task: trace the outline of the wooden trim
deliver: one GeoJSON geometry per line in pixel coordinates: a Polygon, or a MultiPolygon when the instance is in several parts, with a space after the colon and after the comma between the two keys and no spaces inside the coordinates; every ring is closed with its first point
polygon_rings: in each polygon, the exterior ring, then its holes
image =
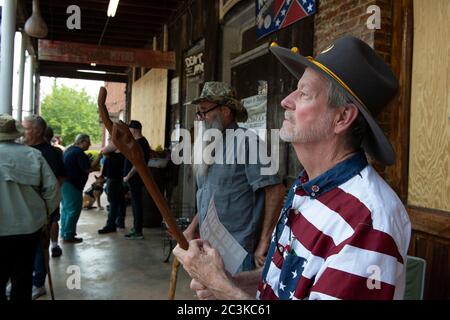
{"type": "Polygon", "coordinates": [[[222,21],[226,13],[234,6],[239,2],[242,0],[220,0],[220,6],[219,17],[220,21],[222,21]]]}
{"type": "Polygon", "coordinates": [[[71,42],[42,40],[39,41],[39,61],[52,61],[61,62],[82,63],[89,64],[93,62],[97,64],[116,66],[126,66],[169,69],[175,69],[175,52],[164,52],[145,49],[104,46],[100,46],[89,44],[71,42]]]}
{"type": "Polygon", "coordinates": [[[219,46],[219,28],[220,24],[218,18],[219,10],[217,1],[206,1],[205,6],[205,11],[209,13],[206,19],[206,29],[204,34],[205,38],[204,51],[204,70],[203,81],[211,81],[217,78],[217,75],[219,59],[217,59],[217,55],[219,46]]]}
{"type": "Polygon", "coordinates": [[[53,77],[69,78],[74,79],[93,80],[100,81],[113,82],[126,83],[128,79],[127,75],[102,74],[94,73],[83,72],[71,71],[53,71],[49,70],[41,73],[42,76],[53,77]]]}
{"type": "Polygon", "coordinates": [[[431,235],[436,236],[443,239],[450,240],[450,212],[441,211],[432,209],[423,208],[408,206],[407,209],[411,222],[413,230],[425,233],[431,235]]]}
{"type": "Polygon", "coordinates": [[[414,23],[413,20],[413,0],[395,0],[393,3],[393,22],[392,31],[391,66],[393,71],[399,80],[400,86],[399,92],[392,103],[389,138],[393,145],[396,155],[396,161],[394,165],[386,168],[386,175],[390,184],[404,203],[407,203],[408,187],[409,161],[410,116],[411,98],[412,64],[414,23]]]}

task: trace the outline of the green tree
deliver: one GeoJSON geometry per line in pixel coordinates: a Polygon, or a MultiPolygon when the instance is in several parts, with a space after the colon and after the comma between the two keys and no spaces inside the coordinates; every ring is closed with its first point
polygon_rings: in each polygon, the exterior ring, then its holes
{"type": "Polygon", "coordinates": [[[72,144],[77,134],[84,133],[90,135],[92,145],[101,141],[101,126],[99,122],[98,110],[96,104],[92,98],[88,95],[84,89],[78,91],[63,85],[59,86],[54,82],[51,94],[47,95],[43,100],[41,104],[41,114],[50,126],[54,129],[55,135],[61,135],[64,145],[72,144]]]}

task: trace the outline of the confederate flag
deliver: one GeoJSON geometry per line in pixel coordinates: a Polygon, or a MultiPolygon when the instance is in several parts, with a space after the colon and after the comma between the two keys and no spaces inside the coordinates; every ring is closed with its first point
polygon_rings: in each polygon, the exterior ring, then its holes
{"type": "Polygon", "coordinates": [[[316,0],[256,0],[256,12],[257,38],[259,39],[273,32],[288,26],[303,18],[311,15],[316,12],[316,0]]]}

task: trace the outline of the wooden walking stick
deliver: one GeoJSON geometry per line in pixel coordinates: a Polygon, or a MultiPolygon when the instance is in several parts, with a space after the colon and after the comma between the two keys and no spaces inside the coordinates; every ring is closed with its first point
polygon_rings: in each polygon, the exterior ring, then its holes
{"type": "Polygon", "coordinates": [[[49,265],[49,260],[48,245],[47,248],[42,248],[44,251],[44,258],[45,266],[47,274],[49,287],[51,295],[51,299],[54,300],[55,300],[53,285],[50,268],[49,265]]]}
{"type": "MultiPolygon", "coordinates": [[[[111,135],[113,143],[120,151],[133,165],[144,183],[147,190],[158,208],[166,224],[169,231],[181,247],[186,250],[188,249],[188,242],[177,224],[174,216],[171,212],[169,207],[166,201],[155,182],[151,173],[145,161],[142,150],[133,137],[127,125],[121,121],[113,123],[110,118],[105,104],[107,93],[106,88],[101,87],[99,91],[98,101],[99,113],[102,120],[106,128],[111,135]]],[[[169,291],[169,299],[173,299],[176,287],[176,272],[178,268],[174,258],[174,263],[172,269],[172,276],[169,291]]]]}
{"type": "Polygon", "coordinates": [[[175,295],[177,282],[177,275],[180,264],[179,260],[175,257],[174,257],[172,265],[170,283],[168,297],[169,300],[173,300],[175,295]]]}

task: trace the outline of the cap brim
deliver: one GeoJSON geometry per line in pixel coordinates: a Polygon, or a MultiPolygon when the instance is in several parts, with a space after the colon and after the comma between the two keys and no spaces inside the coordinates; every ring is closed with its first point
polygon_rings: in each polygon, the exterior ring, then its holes
{"type": "Polygon", "coordinates": [[[182,105],[187,106],[195,106],[202,102],[206,101],[210,101],[210,99],[206,98],[196,98],[196,99],[186,102],[182,105]]]}
{"type": "Polygon", "coordinates": [[[213,102],[217,102],[215,101],[219,100],[223,98],[219,96],[208,96],[210,97],[205,97],[197,98],[188,102],[185,103],[185,105],[196,105],[202,102],[208,101],[213,102]]]}
{"type": "MultiPolygon", "coordinates": [[[[248,118],[248,114],[246,109],[239,100],[230,97],[226,99],[228,99],[233,102],[236,106],[236,108],[234,108],[237,112],[236,117],[236,121],[239,122],[246,122],[248,118]]],[[[223,97],[218,96],[215,96],[211,97],[204,97],[195,99],[188,102],[184,103],[185,106],[189,106],[196,105],[200,103],[205,101],[209,101],[215,103],[219,100],[223,99],[223,97]]],[[[223,104],[231,108],[233,107],[228,104],[223,104]]]]}
{"type": "Polygon", "coordinates": [[[395,160],[395,153],[391,144],[380,127],[365,106],[336,80],[326,72],[303,56],[286,48],[280,47],[270,47],[270,50],[281,63],[292,74],[298,79],[300,79],[306,68],[310,68],[317,72],[332,82],[346,91],[348,96],[357,107],[366,120],[370,129],[367,132],[363,139],[362,146],[369,155],[381,163],[388,166],[394,164],[395,160]]]}
{"type": "Polygon", "coordinates": [[[13,133],[8,133],[0,134],[0,141],[9,141],[14,140],[23,136],[23,133],[19,132],[15,132],[13,133]]]}

